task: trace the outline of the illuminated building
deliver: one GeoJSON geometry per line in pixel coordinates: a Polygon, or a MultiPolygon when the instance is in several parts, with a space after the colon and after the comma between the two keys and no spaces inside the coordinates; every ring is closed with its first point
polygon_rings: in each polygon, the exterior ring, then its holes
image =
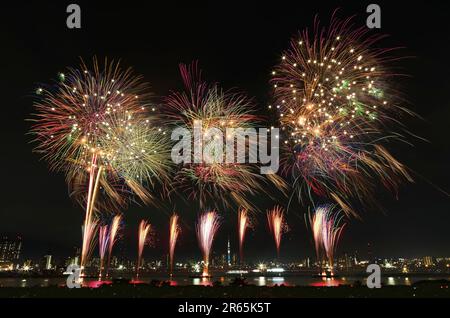
{"type": "Polygon", "coordinates": [[[22,240],[20,236],[11,236],[3,235],[0,239],[0,262],[13,262],[11,263],[17,262],[20,257],[20,254],[22,246],[22,240]]]}
{"type": "Polygon", "coordinates": [[[232,256],[232,260],[231,264],[232,266],[236,266],[238,263],[238,257],[236,253],[235,252],[232,256]]]}
{"type": "Polygon", "coordinates": [[[52,255],[45,255],[44,258],[44,269],[46,270],[50,270],[52,267],[52,255]]]}
{"type": "Polygon", "coordinates": [[[430,256],[425,256],[423,259],[423,263],[425,267],[430,267],[434,265],[433,260],[434,259],[430,256]]]}

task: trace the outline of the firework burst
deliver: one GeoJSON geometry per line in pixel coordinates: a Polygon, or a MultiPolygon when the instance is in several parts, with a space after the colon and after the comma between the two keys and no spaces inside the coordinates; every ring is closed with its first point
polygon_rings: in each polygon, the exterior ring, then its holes
{"type": "Polygon", "coordinates": [[[133,115],[128,112],[116,112],[108,126],[103,127],[105,131],[101,140],[103,160],[105,164],[110,168],[111,172],[125,183],[128,188],[142,200],[148,203],[150,202],[155,203],[155,198],[146,187],[153,188],[158,184],[163,186],[167,183],[169,174],[171,168],[170,151],[170,141],[157,125],[155,118],[150,119],[139,114],[133,115]]]}
{"type": "Polygon", "coordinates": [[[169,247],[170,267],[170,272],[171,276],[173,273],[174,253],[176,245],[177,240],[180,233],[180,228],[178,224],[179,217],[177,214],[173,214],[170,219],[169,232],[169,247]]]}
{"type": "MultiPolygon", "coordinates": [[[[143,125],[149,123],[143,118],[149,105],[146,91],[147,85],[143,83],[139,76],[134,76],[130,69],[123,71],[117,63],[106,61],[102,70],[95,58],[92,71],[83,62],[79,69],[69,69],[67,74],[62,75],[59,82],[48,88],[38,90],[39,100],[35,104],[36,111],[31,132],[35,137],[36,149],[50,164],[50,169],[64,172],[71,191],[71,195],[85,207],[85,215],[84,229],[93,228],[95,213],[103,209],[117,209],[124,206],[130,194],[134,193],[143,199],[149,199],[149,194],[143,183],[153,184],[153,180],[161,180],[165,175],[163,157],[169,153],[164,148],[165,144],[164,138],[155,136],[155,120],[151,120],[152,128],[143,125]],[[99,202],[98,194],[100,190],[102,195],[99,202]]],[[[89,230],[84,232],[87,236],[83,236],[82,267],[86,264],[90,248],[89,230]]]]}
{"type": "Polygon", "coordinates": [[[274,238],[275,243],[277,251],[277,255],[279,258],[279,254],[282,236],[287,227],[284,218],[283,210],[281,207],[277,206],[271,210],[267,212],[267,217],[269,228],[274,238]]]}
{"type": "MultiPolygon", "coordinates": [[[[256,116],[252,114],[253,108],[248,98],[238,93],[226,92],[219,88],[217,84],[211,85],[202,81],[200,72],[195,63],[190,66],[180,65],[181,74],[185,85],[185,92],[175,92],[167,97],[165,112],[167,117],[175,127],[185,128],[193,137],[195,133],[195,127],[200,126],[202,131],[206,131],[210,128],[220,129],[224,133],[226,128],[250,128],[255,126],[256,116]]],[[[225,158],[217,158],[218,160],[207,161],[204,155],[196,154],[192,164],[183,164],[175,175],[175,188],[179,188],[189,195],[189,199],[199,199],[201,209],[207,204],[217,203],[219,197],[224,206],[228,206],[232,203],[248,208],[252,205],[246,197],[262,190],[261,183],[263,179],[254,165],[247,164],[225,163],[225,158]]],[[[224,134],[223,147],[223,153],[226,153],[226,143],[233,141],[235,137],[224,134]]],[[[203,140],[203,149],[207,148],[215,139],[203,140]]],[[[256,148],[247,144],[248,152],[256,148]]],[[[198,145],[193,144],[191,148],[195,150],[198,145]]],[[[210,136],[215,138],[219,136],[210,136]]]]}
{"type": "Polygon", "coordinates": [[[316,253],[319,264],[322,264],[324,259],[326,260],[328,269],[333,270],[334,262],[334,254],[342,232],[346,224],[343,221],[343,216],[340,212],[335,210],[333,206],[329,205],[322,205],[317,208],[314,213],[310,215],[310,225],[312,230],[315,246],[316,253]]]}
{"type": "Polygon", "coordinates": [[[107,127],[115,116],[116,112],[125,112],[132,114],[143,113],[148,103],[144,101],[147,95],[145,91],[146,85],[142,83],[140,77],[133,76],[131,70],[122,71],[118,63],[105,61],[105,66],[102,71],[94,58],[93,71],[89,70],[86,64],[82,63],[79,69],[69,69],[63,80],[48,88],[40,91],[39,100],[35,104],[36,113],[31,133],[35,136],[35,140],[38,144],[35,150],[43,155],[44,159],[49,161],[51,169],[65,172],[70,182],[79,174],[83,174],[102,158],[101,140],[104,136],[104,127],[107,127]],[[93,160],[94,156],[98,160],[93,160]]]}
{"type": "Polygon", "coordinates": [[[139,274],[139,270],[141,266],[142,256],[144,248],[147,242],[148,236],[150,234],[151,230],[151,224],[144,220],[142,220],[139,225],[138,236],[138,255],[136,267],[136,278],[138,278],[139,274]]]}
{"type": "Polygon", "coordinates": [[[375,44],[382,38],[377,35],[371,35],[366,26],[354,29],[351,18],[341,22],[333,18],[329,28],[321,28],[316,22],[313,32],[306,30],[301,33],[299,37],[292,40],[290,48],[283,54],[281,62],[272,73],[272,81],[274,88],[274,95],[283,133],[283,153],[281,161],[282,173],[290,177],[300,199],[304,191],[309,197],[313,194],[336,201],[346,213],[356,215],[350,200],[355,199],[362,203],[372,198],[378,180],[391,191],[396,191],[400,182],[405,179],[412,181],[405,167],[390,154],[383,144],[391,139],[404,140],[403,135],[390,131],[389,126],[402,127],[397,118],[400,114],[409,112],[396,104],[396,94],[388,85],[389,79],[394,75],[385,68],[385,64],[392,61],[387,50],[374,48],[375,44]]]}
{"type": "Polygon", "coordinates": [[[202,277],[209,277],[209,259],[210,253],[214,239],[216,233],[220,225],[219,215],[214,211],[210,211],[205,213],[200,216],[196,228],[198,241],[203,254],[203,260],[204,264],[202,277]]]}

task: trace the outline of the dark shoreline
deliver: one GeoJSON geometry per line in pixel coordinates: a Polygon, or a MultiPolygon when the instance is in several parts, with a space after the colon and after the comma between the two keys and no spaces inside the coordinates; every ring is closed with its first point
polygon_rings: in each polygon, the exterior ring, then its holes
{"type": "Polygon", "coordinates": [[[72,288],[52,286],[48,287],[8,287],[0,288],[0,298],[450,298],[449,281],[444,280],[430,282],[422,281],[410,286],[383,286],[379,289],[370,289],[363,285],[330,287],[312,287],[302,286],[290,287],[286,286],[268,287],[261,287],[252,285],[244,286],[216,286],[212,287],[200,286],[164,286],[158,287],[147,284],[117,284],[107,285],[97,288],[72,288]]]}

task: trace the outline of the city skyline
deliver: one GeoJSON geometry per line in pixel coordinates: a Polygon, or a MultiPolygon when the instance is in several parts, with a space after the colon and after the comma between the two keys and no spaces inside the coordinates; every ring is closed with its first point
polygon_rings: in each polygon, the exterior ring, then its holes
{"type": "MultiPolygon", "coordinates": [[[[440,273],[450,268],[450,256],[445,257],[425,256],[417,258],[406,258],[402,257],[392,258],[384,258],[373,255],[369,245],[366,253],[359,253],[355,251],[351,253],[346,252],[336,256],[336,268],[341,273],[348,271],[364,272],[368,264],[378,264],[385,270],[385,274],[400,273],[404,274],[413,273],[423,273],[424,271],[440,273]]],[[[0,272],[16,271],[29,272],[43,272],[60,274],[71,264],[79,265],[81,249],[74,249],[74,255],[63,257],[56,257],[50,253],[35,259],[31,259],[24,256],[20,257],[21,238],[11,239],[3,237],[0,243],[0,272]]],[[[233,252],[228,247],[225,253],[212,253],[210,267],[214,271],[236,271],[256,269],[281,268],[286,271],[310,270],[315,271],[326,263],[314,257],[299,258],[295,260],[267,259],[252,260],[241,262],[237,253],[233,252]]],[[[159,258],[143,257],[141,266],[144,273],[151,272],[169,272],[168,254],[159,258]]],[[[136,258],[130,258],[119,252],[112,257],[111,270],[131,274],[135,269],[136,258]]],[[[200,256],[191,258],[179,259],[175,261],[174,268],[175,272],[195,272],[200,270],[202,261],[200,256]]],[[[100,258],[96,255],[88,262],[87,267],[90,272],[95,271],[100,265],[100,258]]]]}
{"type": "MultiPolygon", "coordinates": [[[[31,260],[35,262],[41,259],[47,255],[51,255],[53,259],[64,260],[80,256],[81,248],[75,245],[61,252],[56,251],[49,248],[43,250],[46,252],[40,253],[35,251],[31,253],[24,252],[24,242],[21,235],[8,235],[4,234],[0,236],[0,262],[12,262],[16,265],[19,265],[25,261],[31,260]]],[[[350,255],[355,258],[366,261],[381,259],[419,259],[428,257],[437,258],[450,258],[450,256],[444,253],[440,254],[432,254],[428,253],[412,256],[400,255],[391,255],[387,256],[374,250],[372,245],[369,241],[360,249],[351,249],[339,248],[336,254],[337,259],[350,255]]],[[[245,261],[249,263],[268,262],[276,261],[285,262],[294,262],[303,259],[309,259],[313,262],[317,262],[317,256],[314,251],[312,244],[310,250],[304,252],[298,255],[283,255],[277,257],[274,245],[273,249],[259,255],[256,253],[250,253],[245,257],[245,261]]],[[[229,239],[225,239],[225,241],[214,244],[212,252],[212,258],[223,257],[225,263],[239,264],[239,248],[237,239],[233,242],[229,239]]],[[[150,246],[145,249],[143,256],[146,260],[161,261],[166,261],[169,253],[169,247],[161,247],[156,249],[150,246]]],[[[128,244],[123,239],[117,243],[117,251],[113,257],[134,261],[137,251],[137,246],[128,248],[124,245],[128,244]]],[[[193,247],[197,250],[189,254],[182,251],[178,251],[175,262],[184,262],[202,258],[200,249],[196,246],[193,247]]],[[[97,251],[98,247],[95,245],[94,252],[92,258],[98,260],[99,256],[97,251]]]]}

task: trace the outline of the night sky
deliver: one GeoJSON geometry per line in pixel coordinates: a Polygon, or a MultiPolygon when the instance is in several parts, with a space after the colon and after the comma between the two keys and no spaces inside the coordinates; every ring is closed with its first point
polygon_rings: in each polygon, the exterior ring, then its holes
{"type": "MultiPolygon", "coordinates": [[[[47,164],[32,152],[31,136],[27,134],[35,89],[42,83],[49,83],[68,66],[78,66],[80,56],[88,61],[94,56],[121,59],[123,66],[131,66],[148,81],[157,96],[165,96],[170,90],[182,87],[177,64],[198,60],[206,79],[219,82],[225,88],[238,88],[253,96],[262,113],[270,102],[270,72],[288,46],[291,36],[312,25],[315,14],[326,24],[335,8],[340,8],[339,17],[356,16],[356,23],[365,24],[367,1],[244,1],[185,2],[164,1],[162,6],[141,1],[111,2],[73,1],[82,7],[82,30],[71,30],[66,27],[66,6],[71,2],[37,1],[30,4],[2,3],[1,28],[1,88],[2,92],[1,147],[0,233],[21,233],[25,256],[36,257],[48,252],[61,256],[71,255],[73,247],[81,244],[81,227],[84,210],[70,200],[63,175],[49,172],[47,164]]],[[[403,184],[397,197],[381,191],[378,196],[386,211],[368,209],[362,215],[362,220],[354,220],[349,224],[339,250],[366,255],[369,241],[374,255],[382,257],[399,256],[450,256],[450,220],[449,197],[439,190],[450,191],[450,175],[448,167],[450,160],[449,126],[450,110],[450,5],[446,2],[377,1],[382,11],[382,29],[375,31],[390,35],[382,44],[388,47],[404,47],[394,54],[408,57],[397,64],[406,76],[398,78],[395,86],[403,92],[407,106],[423,118],[407,117],[403,119],[409,130],[429,141],[411,139],[415,146],[390,145],[390,150],[415,173],[416,184],[403,184]]],[[[167,245],[168,218],[174,205],[183,218],[183,230],[177,250],[179,256],[199,256],[193,225],[197,214],[194,204],[184,205],[179,202],[165,202],[166,209],[134,205],[126,211],[125,247],[130,255],[135,254],[137,222],[147,217],[158,231],[158,247],[145,251],[148,256],[162,256],[167,245]]],[[[313,255],[313,247],[303,220],[304,206],[289,210],[288,220],[290,228],[282,243],[281,256],[287,259],[299,259],[313,255]]],[[[274,257],[275,250],[266,227],[265,214],[261,213],[257,227],[247,238],[246,254],[255,260],[274,257]]],[[[214,248],[219,254],[225,250],[228,234],[236,248],[235,211],[221,211],[225,221],[214,248]]],[[[263,212],[275,202],[257,196],[254,200],[263,212]]]]}

